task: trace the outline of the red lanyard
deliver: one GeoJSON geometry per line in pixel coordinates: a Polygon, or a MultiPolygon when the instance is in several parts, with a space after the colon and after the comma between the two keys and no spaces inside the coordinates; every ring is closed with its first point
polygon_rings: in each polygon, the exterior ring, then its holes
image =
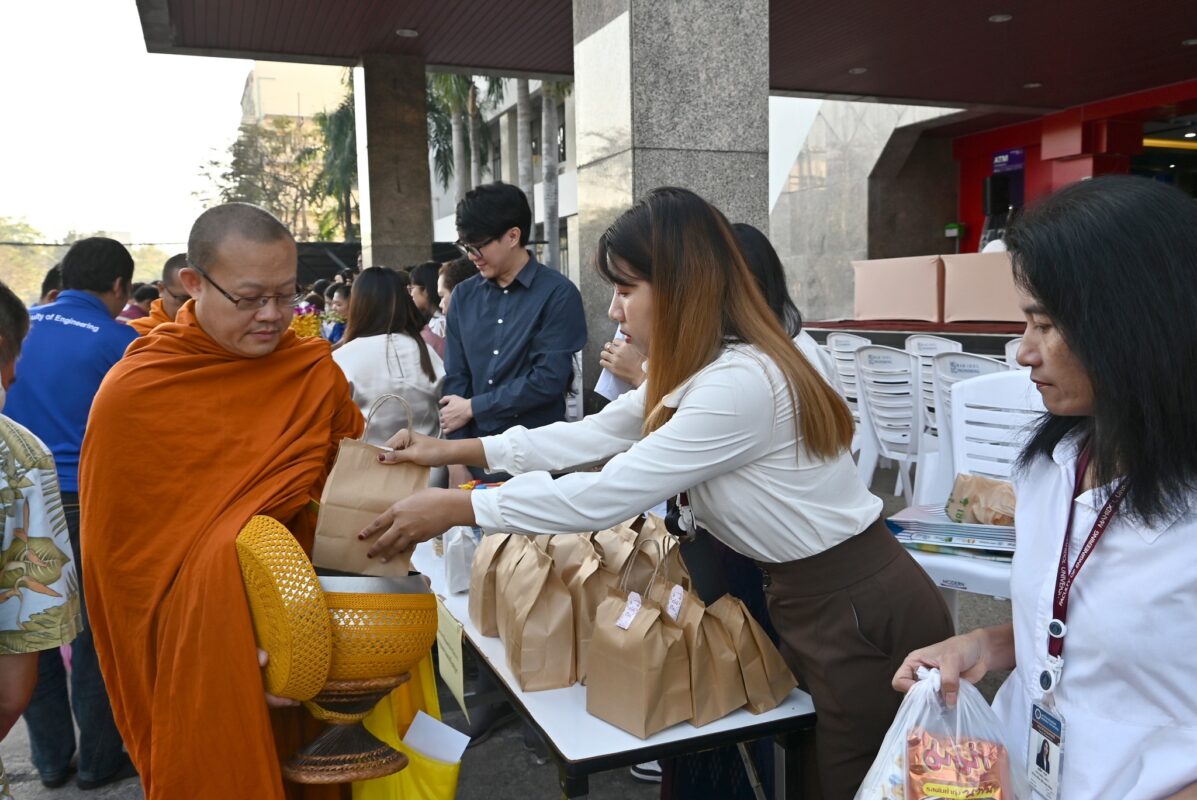
{"type": "Polygon", "coordinates": [[[1076,467],[1074,488],[1066,525],[1053,598],[1053,618],[1049,624],[1048,654],[1057,657],[1062,656],[1069,596],[1073,583],[1087,559],[1104,533],[1126,494],[1127,488],[1125,480],[1114,490],[1099,513],[1091,531],[1083,545],[1071,570],[1068,565],[1072,526],[1076,504],[1090,460],[1090,450],[1087,444],[1079,455],[1076,467]]]}

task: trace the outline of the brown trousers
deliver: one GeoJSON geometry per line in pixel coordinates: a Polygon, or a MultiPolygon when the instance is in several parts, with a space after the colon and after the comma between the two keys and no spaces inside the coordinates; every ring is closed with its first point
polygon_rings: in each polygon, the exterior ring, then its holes
{"type": "Polygon", "coordinates": [[[819,780],[824,800],[851,800],[872,763],[903,697],[892,688],[891,679],[909,652],[953,636],[951,617],[940,591],[879,519],[862,533],[815,556],[780,564],[760,564],[765,576],[770,617],[781,638],[780,651],[804,689],[812,695],[817,717],[815,736],[819,780]]]}

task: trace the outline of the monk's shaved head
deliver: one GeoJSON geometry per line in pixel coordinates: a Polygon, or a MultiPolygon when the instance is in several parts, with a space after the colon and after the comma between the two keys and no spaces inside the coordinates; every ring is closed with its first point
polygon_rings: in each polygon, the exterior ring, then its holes
{"type": "MultiPolygon", "coordinates": [[[[179,270],[185,268],[187,265],[188,254],[184,253],[180,253],[169,258],[165,263],[162,272],[162,280],[166,283],[170,283],[174,281],[179,270]]],[[[192,234],[194,237],[194,229],[192,234]]]]}
{"type": "Polygon", "coordinates": [[[15,361],[20,350],[21,344],[29,329],[29,315],[23,303],[8,286],[0,281],[0,363],[15,361]]]}
{"type": "Polygon", "coordinates": [[[207,210],[199,216],[193,225],[188,239],[187,262],[207,271],[216,260],[218,247],[229,237],[235,235],[255,243],[267,244],[285,240],[294,241],[293,236],[283,223],[268,211],[252,204],[236,202],[224,204],[207,210]]]}

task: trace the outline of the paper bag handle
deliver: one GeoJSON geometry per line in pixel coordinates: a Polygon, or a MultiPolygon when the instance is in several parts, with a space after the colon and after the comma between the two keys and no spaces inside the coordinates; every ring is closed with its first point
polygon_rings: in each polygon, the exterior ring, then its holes
{"type": "Polygon", "coordinates": [[[622,570],[619,585],[619,590],[624,592],[628,591],[627,584],[639,551],[646,545],[650,544],[655,546],[658,551],[658,558],[648,582],[641,594],[646,597],[657,578],[664,560],[659,541],[652,539],[645,539],[637,543],[627,560],[622,570]]]}
{"type": "Polygon", "coordinates": [[[403,404],[407,412],[408,420],[407,428],[410,432],[414,423],[414,412],[409,402],[401,396],[396,394],[383,394],[374,401],[368,411],[360,441],[365,441],[371,421],[375,413],[384,402],[389,399],[397,399],[403,404]]]}

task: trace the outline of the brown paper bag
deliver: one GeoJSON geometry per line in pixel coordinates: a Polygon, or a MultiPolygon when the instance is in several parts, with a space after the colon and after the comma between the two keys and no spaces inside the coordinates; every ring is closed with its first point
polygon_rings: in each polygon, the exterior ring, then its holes
{"type": "Polygon", "coordinates": [[[573,613],[570,593],[554,569],[551,557],[540,547],[529,543],[521,549],[508,546],[500,564],[496,587],[499,632],[504,644],[508,664],[522,691],[536,691],[568,687],[576,681],[573,613]]]}
{"type": "Polygon", "coordinates": [[[598,609],[588,657],[587,712],[642,738],[691,717],[692,707],[689,661],[683,631],[659,606],[646,597],[657,575],[652,576],[641,592],[628,592],[625,585],[633,564],[630,560],[621,578],[621,586],[610,592],[598,609]]]}
{"type": "Polygon", "coordinates": [[[496,610],[496,575],[501,553],[513,534],[500,534],[484,535],[476,550],[471,570],[468,601],[469,617],[474,626],[485,636],[496,637],[498,633],[496,610]]]}
{"type": "Polygon", "coordinates": [[[723,623],[736,652],[747,698],[746,708],[755,715],[771,710],[781,703],[798,684],[777,649],[740,600],[730,595],[725,595],[706,608],[708,613],[723,623]]]}
{"type": "MultiPolygon", "coordinates": [[[[637,534],[629,521],[618,525],[612,528],[594,533],[592,537],[592,541],[600,557],[601,565],[603,569],[618,576],[635,548],[637,534]]],[[[613,584],[613,587],[618,584],[618,578],[613,584]]]]}
{"type": "Polygon", "coordinates": [[[1014,489],[1011,483],[971,474],[958,474],[944,511],[951,521],[962,523],[977,523],[991,525],[1013,526],[1016,503],[1014,489]]]}
{"type": "MultiPolygon", "coordinates": [[[[366,554],[373,541],[363,542],[357,538],[358,534],[397,501],[428,485],[429,468],[410,464],[384,465],[377,458],[385,450],[366,443],[364,430],[362,440],[346,439],[341,441],[335,463],[323,489],[315,534],[312,559],[315,566],[364,575],[404,577],[410,572],[410,553],[382,563],[380,559],[368,559],[366,554]]],[[[393,398],[409,405],[398,395],[384,395],[375,402],[366,421],[367,428],[375,410],[387,399],[393,398]]]]}
{"type": "Polygon", "coordinates": [[[677,540],[667,529],[662,518],[649,513],[640,523],[636,539],[637,546],[642,542],[656,542],[656,547],[640,548],[635,551],[635,561],[629,580],[629,585],[633,587],[645,584],[656,569],[658,560],[663,559],[664,566],[661,572],[661,578],[669,584],[679,583],[688,589],[691,585],[688,571],[680,557],[677,540]],[[662,557],[674,554],[677,553],[676,557],[662,557]]]}
{"type": "Polygon", "coordinates": [[[565,584],[571,596],[574,618],[576,668],[578,681],[585,684],[587,654],[593,630],[595,614],[600,603],[606,596],[610,585],[603,579],[599,555],[589,535],[575,534],[562,534],[551,537],[546,549],[553,560],[555,570],[565,584]]]}
{"type": "Polygon", "coordinates": [[[657,580],[650,592],[650,597],[670,617],[676,619],[683,631],[688,653],[692,694],[692,712],[690,720],[693,725],[700,726],[721,718],[746,704],[747,700],[744,683],[735,649],[723,623],[707,612],[700,598],[677,583],[669,585],[657,580]]]}

